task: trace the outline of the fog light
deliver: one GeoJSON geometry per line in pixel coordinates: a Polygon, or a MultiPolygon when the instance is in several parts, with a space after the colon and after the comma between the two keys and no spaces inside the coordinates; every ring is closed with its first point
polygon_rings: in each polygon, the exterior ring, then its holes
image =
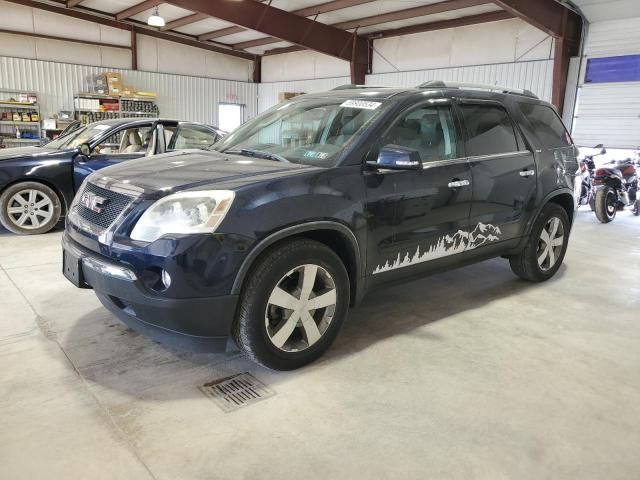
{"type": "Polygon", "coordinates": [[[170,287],[171,283],[171,277],[169,273],[165,270],[162,270],[162,275],[161,275],[163,286],[164,284],[165,289],[167,289],[170,287]]]}

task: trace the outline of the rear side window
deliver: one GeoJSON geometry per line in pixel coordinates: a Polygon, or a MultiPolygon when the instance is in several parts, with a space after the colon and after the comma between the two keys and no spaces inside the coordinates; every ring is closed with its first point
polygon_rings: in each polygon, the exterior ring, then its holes
{"type": "Polygon", "coordinates": [[[465,123],[468,136],[467,147],[467,155],[472,156],[479,156],[501,154],[515,152],[519,150],[513,125],[506,109],[497,105],[483,105],[465,104],[460,107],[465,123]]]}
{"type": "Polygon", "coordinates": [[[564,125],[554,110],[550,106],[531,104],[525,104],[523,103],[518,105],[523,114],[529,121],[536,135],[546,148],[552,149],[557,148],[564,148],[572,145],[572,141],[564,125]]]}

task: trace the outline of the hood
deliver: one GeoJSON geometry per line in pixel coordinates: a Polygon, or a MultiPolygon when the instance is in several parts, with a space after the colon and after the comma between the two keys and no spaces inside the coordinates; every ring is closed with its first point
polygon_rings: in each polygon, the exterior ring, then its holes
{"type": "Polygon", "coordinates": [[[37,155],[47,154],[52,152],[51,150],[47,151],[42,148],[33,146],[27,146],[29,147],[8,148],[4,149],[0,149],[0,161],[10,159],[20,158],[37,155]]]}
{"type": "Polygon", "coordinates": [[[49,149],[41,147],[30,146],[28,147],[24,147],[0,149],[0,162],[4,160],[21,159],[27,159],[31,158],[38,161],[52,158],[56,158],[60,156],[64,156],[68,153],[74,151],[73,149],[69,150],[65,150],[49,149]]]}
{"type": "Polygon", "coordinates": [[[237,188],[247,184],[277,178],[317,167],[225,154],[213,151],[190,150],[170,153],[129,161],[103,169],[93,174],[90,179],[102,184],[116,183],[129,185],[142,189],[145,195],[160,191],[169,193],[191,189],[202,190],[210,188],[225,189],[237,188]]]}

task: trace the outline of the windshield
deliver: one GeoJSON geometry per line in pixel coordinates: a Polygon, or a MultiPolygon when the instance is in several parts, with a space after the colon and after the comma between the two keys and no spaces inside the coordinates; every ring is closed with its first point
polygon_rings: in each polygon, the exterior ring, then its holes
{"type": "Polygon", "coordinates": [[[88,143],[95,138],[103,134],[107,130],[114,126],[110,124],[98,123],[93,123],[77,129],[46,144],[44,148],[57,149],[63,149],[79,147],[81,144],[88,143]]]}
{"type": "Polygon", "coordinates": [[[239,128],[212,147],[216,151],[240,154],[248,156],[326,167],[335,165],[339,155],[350,141],[362,132],[367,124],[381,111],[381,102],[358,100],[350,100],[331,98],[316,98],[293,101],[276,106],[239,128]]]}

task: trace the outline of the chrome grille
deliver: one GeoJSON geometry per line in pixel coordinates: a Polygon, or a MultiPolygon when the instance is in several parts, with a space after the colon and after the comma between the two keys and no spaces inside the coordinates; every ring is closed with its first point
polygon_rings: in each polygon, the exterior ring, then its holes
{"type": "Polygon", "coordinates": [[[78,216],[82,219],[104,229],[109,228],[118,217],[131,202],[134,198],[111,190],[104,189],[86,181],[83,190],[77,194],[80,195],[88,191],[105,199],[100,212],[96,212],[86,207],[79,202],[76,207],[78,216]]]}

